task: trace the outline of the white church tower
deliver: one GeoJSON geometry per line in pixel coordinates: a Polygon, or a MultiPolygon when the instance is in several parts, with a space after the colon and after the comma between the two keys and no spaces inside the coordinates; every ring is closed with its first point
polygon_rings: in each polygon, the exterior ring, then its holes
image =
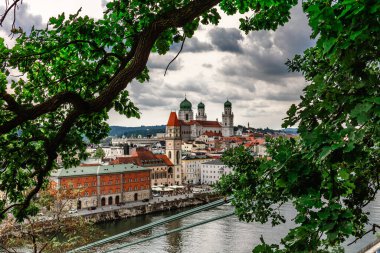
{"type": "Polygon", "coordinates": [[[182,141],[181,136],[181,129],[180,123],[177,117],[176,112],[171,112],[166,128],[166,135],[165,139],[166,143],[166,155],[174,165],[173,171],[173,175],[175,184],[179,185],[182,183],[181,174],[181,166],[182,160],[181,162],[182,157],[181,150],[182,141]]]}
{"type": "Polygon", "coordinates": [[[233,116],[232,110],[232,106],[231,102],[227,100],[224,104],[224,112],[222,115],[222,135],[226,137],[229,137],[234,135],[233,120],[234,114],[233,116]]]}
{"type": "Polygon", "coordinates": [[[192,106],[191,102],[187,100],[186,95],[185,98],[180,104],[180,106],[179,115],[178,113],[179,120],[185,121],[186,122],[190,122],[188,121],[193,120],[193,113],[192,106]]]}
{"type": "Polygon", "coordinates": [[[196,116],[196,120],[200,120],[205,121],[207,120],[207,115],[205,113],[205,106],[201,101],[198,105],[198,112],[196,116]]]}

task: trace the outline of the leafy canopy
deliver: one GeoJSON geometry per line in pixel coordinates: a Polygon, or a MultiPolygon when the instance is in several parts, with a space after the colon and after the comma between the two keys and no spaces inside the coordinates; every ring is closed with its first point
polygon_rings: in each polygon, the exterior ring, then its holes
{"type": "Polygon", "coordinates": [[[126,117],[139,117],[139,111],[130,99],[126,86],[134,79],[143,82],[149,81],[149,71],[146,65],[150,52],[161,54],[167,53],[171,45],[193,35],[201,23],[217,25],[220,18],[219,10],[231,15],[238,13],[246,13],[250,16],[242,20],[240,28],[247,33],[252,30],[267,29],[274,29],[288,21],[290,14],[289,9],[298,2],[294,0],[263,1],[207,0],[132,0],[108,2],[107,8],[102,19],[95,20],[87,16],[79,16],[80,12],[70,15],[63,14],[50,18],[47,29],[34,29],[26,32],[21,29],[12,29],[17,37],[15,47],[9,48],[4,43],[4,39],[0,38],[0,170],[0,191],[4,193],[0,201],[0,219],[4,218],[6,213],[12,211],[19,221],[36,211],[32,201],[33,197],[46,186],[49,174],[57,165],[57,156],[61,158],[64,167],[76,166],[82,158],[86,158],[84,137],[95,143],[106,136],[109,130],[107,122],[108,111],[112,108],[126,117]],[[16,71],[22,75],[19,79],[12,79],[10,74],[16,71]]]}
{"type": "Polygon", "coordinates": [[[344,0],[340,1],[307,1],[303,3],[303,8],[309,19],[309,24],[313,31],[312,37],[317,39],[316,46],[307,50],[286,63],[291,71],[300,71],[309,83],[303,91],[300,104],[291,106],[283,123],[283,128],[299,123],[299,139],[286,139],[282,138],[269,140],[268,153],[271,159],[262,158],[254,159],[249,151],[242,148],[228,151],[223,159],[226,164],[234,168],[235,173],[224,178],[218,187],[222,193],[232,194],[239,218],[243,220],[265,222],[269,220],[275,225],[285,221],[278,208],[286,202],[292,202],[297,212],[295,219],[296,225],[281,242],[284,248],[279,249],[278,245],[258,245],[253,252],[329,252],[351,236],[359,238],[365,234],[365,226],[368,222],[368,214],[362,209],[374,199],[380,187],[380,137],[380,108],[379,85],[380,5],[380,1],[361,1],[344,0]]]}

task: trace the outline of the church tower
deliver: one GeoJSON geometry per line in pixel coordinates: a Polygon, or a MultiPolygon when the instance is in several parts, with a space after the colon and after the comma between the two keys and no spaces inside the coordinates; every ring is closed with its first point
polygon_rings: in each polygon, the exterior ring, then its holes
{"type": "Polygon", "coordinates": [[[193,120],[193,114],[192,105],[190,101],[188,101],[186,97],[185,98],[180,104],[179,116],[179,120],[185,121],[186,122],[190,122],[188,121],[193,120]]]}
{"type": "Polygon", "coordinates": [[[205,113],[205,106],[201,101],[198,105],[198,112],[196,116],[196,120],[201,120],[206,121],[207,119],[207,115],[205,113]]]}
{"type": "Polygon", "coordinates": [[[234,114],[233,116],[232,110],[232,106],[231,102],[227,100],[224,104],[224,112],[222,115],[222,132],[223,136],[227,137],[232,136],[234,135],[233,120],[234,114]]]}
{"type": "Polygon", "coordinates": [[[182,159],[181,150],[182,141],[181,138],[181,128],[180,123],[177,117],[176,112],[171,112],[169,118],[166,128],[166,134],[165,138],[166,146],[166,155],[173,164],[174,165],[173,172],[174,181],[177,185],[181,183],[181,162],[182,164],[181,157],[182,159]]]}

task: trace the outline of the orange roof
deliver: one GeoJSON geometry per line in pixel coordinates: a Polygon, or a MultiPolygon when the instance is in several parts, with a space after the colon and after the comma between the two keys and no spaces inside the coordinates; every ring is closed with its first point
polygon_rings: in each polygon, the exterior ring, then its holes
{"type": "Polygon", "coordinates": [[[222,133],[217,133],[210,131],[205,131],[203,134],[203,135],[207,135],[209,137],[218,136],[222,137],[222,133]]]}
{"type": "Polygon", "coordinates": [[[169,118],[167,125],[168,126],[180,126],[180,124],[176,114],[176,112],[171,112],[169,118]]]}
{"type": "Polygon", "coordinates": [[[155,155],[158,159],[162,159],[165,163],[167,166],[174,166],[174,165],[166,155],[162,155],[159,154],[155,155]]]}
{"type": "Polygon", "coordinates": [[[164,164],[167,166],[174,166],[172,162],[170,160],[166,155],[159,155],[154,154],[150,151],[143,148],[137,148],[135,152],[133,153],[131,157],[118,157],[109,164],[126,164],[130,163],[135,164],[141,166],[149,167],[150,166],[156,166],[161,163],[160,167],[164,164]]]}
{"type": "Polygon", "coordinates": [[[191,119],[190,124],[198,124],[204,127],[212,127],[221,128],[221,126],[219,122],[217,121],[212,121],[196,120],[192,120],[191,119]]]}

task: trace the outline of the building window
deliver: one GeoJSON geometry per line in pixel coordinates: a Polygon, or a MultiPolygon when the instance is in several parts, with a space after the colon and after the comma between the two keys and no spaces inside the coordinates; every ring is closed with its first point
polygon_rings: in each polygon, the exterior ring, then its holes
{"type": "Polygon", "coordinates": [[[96,186],[96,182],[93,182],[92,185],[95,186],[96,186]]]}
{"type": "Polygon", "coordinates": [[[138,190],[138,188],[139,187],[135,186],[135,190],[138,190]]]}
{"type": "Polygon", "coordinates": [[[80,188],[81,186],[81,184],[79,182],[77,185],[77,188],[80,188]]]}
{"type": "Polygon", "coordinates": [[[88,183],[85,183],[84,186],[87,187],[88,185],[88,183]]]}
{"type": "Polygon", "coordinates": [[[112,190],[109,190],[109,193],[112,194],[112,190]]]}
{"type": "Polygon", "coordinates": [[[85,195],[85,196],[89,196],[89,194],[86,190],[85,195]]]}
{"type": "Polygon", "coordinates": [[[95,196],[96,194],[95,190],[94,192],[93,190],[92,195],[95,196]]]}
{"type": "Polygon", "coordinates": [[[129,191],[132,191],[132,187],[129,187],[129,191]]]}

